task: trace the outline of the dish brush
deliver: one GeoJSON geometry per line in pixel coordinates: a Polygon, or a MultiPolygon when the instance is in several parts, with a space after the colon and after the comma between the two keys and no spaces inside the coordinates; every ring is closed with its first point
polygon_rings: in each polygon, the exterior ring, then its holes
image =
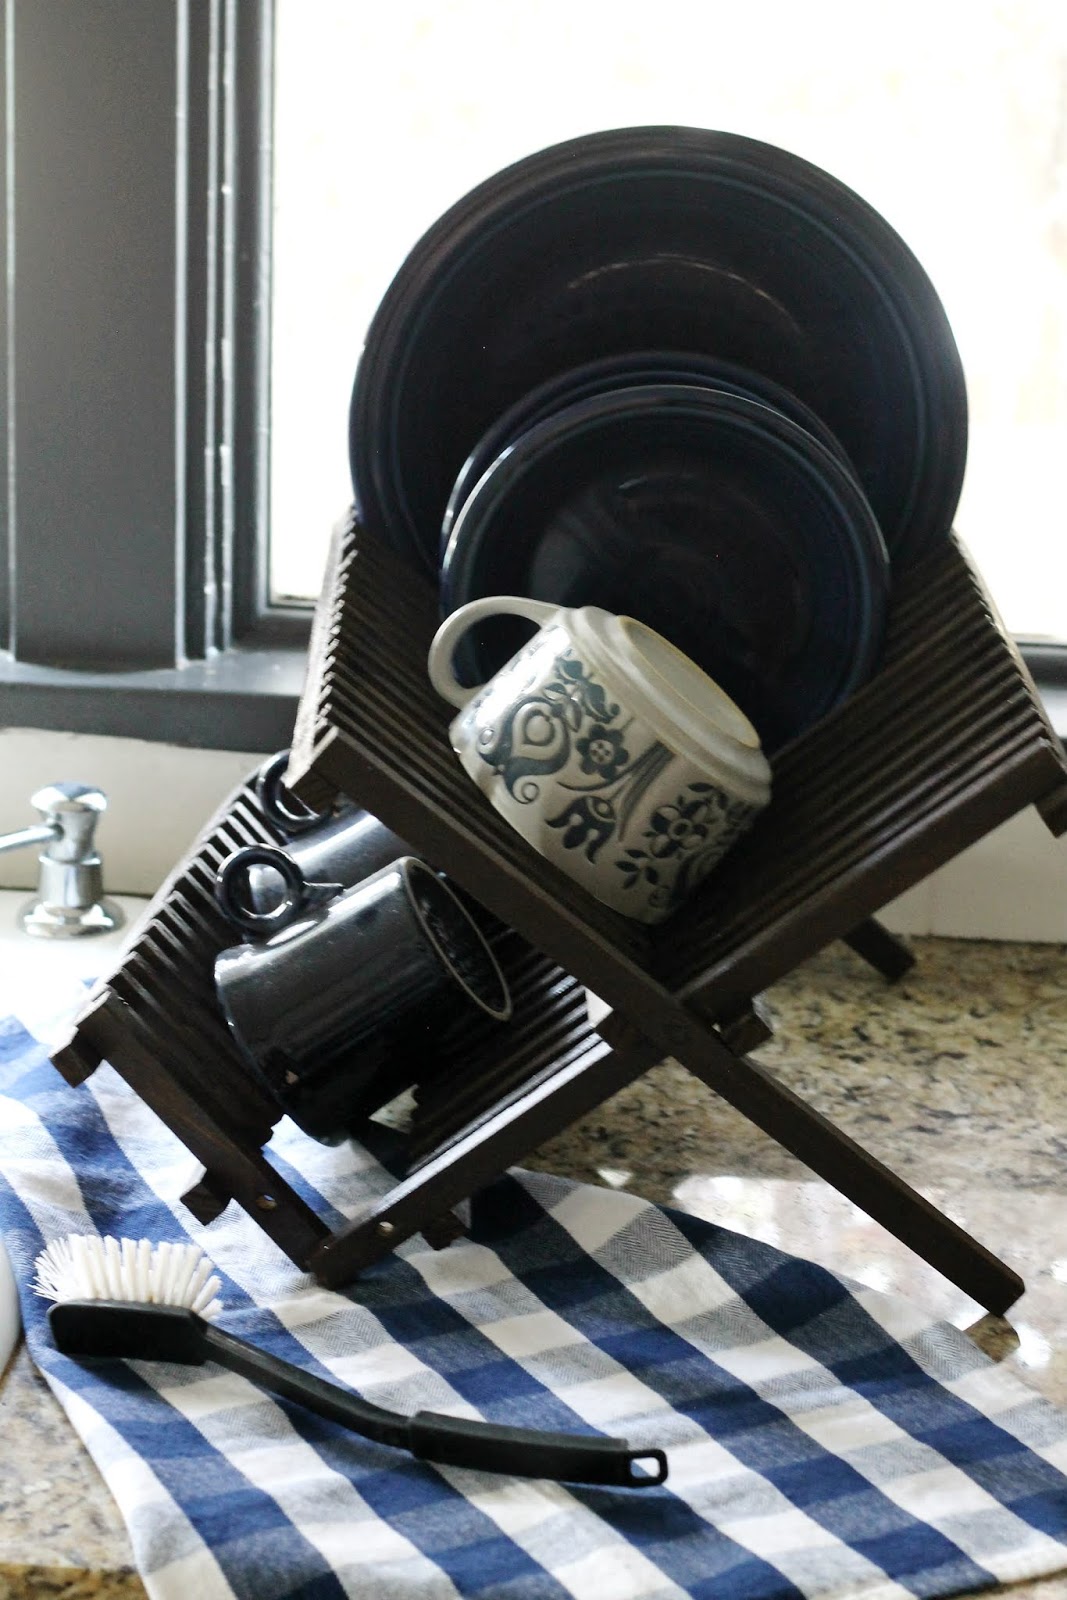
{"type": "Polygon", "coordinates": [[[539,1431],[421,1411],[409,1417],[380,1407],[228,1333],[213,1322],[221,1309],[219,1279],[197,1246],[72,1235],[52,1242],[36,1261],[35,1291],[53,1302],[47,1315],[56,1348],[71,1357],[161,1360],[194,1366],[212,1360],[254,1383],[360,1435],[434,1463],[579,1483],[639,1488],[660,1485],[667,1477],[667,1459],[662,1449],[632,1448],[626,1439],[539,1431]]]}

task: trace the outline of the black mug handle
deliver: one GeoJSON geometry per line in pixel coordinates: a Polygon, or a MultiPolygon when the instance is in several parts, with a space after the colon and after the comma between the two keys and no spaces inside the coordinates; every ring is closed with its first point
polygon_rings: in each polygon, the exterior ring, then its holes
{"type": "Polygon", "coordinates": [[[336,896],[343,889],[340,884],[309,883],[297,862],[282,849],[265,844],[241,848],[225,860],[218,870],[215,883],[215,899],[225,916],[240,930],[263,938],[289,927],[303,912],[336,896]],[[268,911],[256,911],[242,898],[241,889],[247,886],[247,871],[257,865],[270,867],[280,875],[285,885],[285,896],[277,906],[268,911]]]}
{"type": "Polygon", "coordinates": [[[284,783],[284,775],[288,767],[290,751],[284,750],[279,752],[261,767],[256,778],[256,792],[261,805],[269,820],[288,835],[297,835],[324,823],[330,816],[329,810],[315,811],[296,798],[284,783]]]}

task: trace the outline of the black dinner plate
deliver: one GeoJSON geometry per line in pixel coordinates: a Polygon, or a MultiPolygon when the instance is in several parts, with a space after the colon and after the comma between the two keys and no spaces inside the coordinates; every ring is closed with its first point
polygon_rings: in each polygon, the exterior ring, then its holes
{"type": "Polygon", "coordinates": [[[648,126],[596,134],[549,148],[498,173],[448,210],[416,244],[387,290],[368,331],[354,383],[350,416],[350,455],[357,512],[401,550],[433,569],[449,493],[467,456],[495,419],[538,384],[587,361],[644,350],[674,350],[714,356],[760,372],[809,405],[841,443],[856,469],[896,563],[909,561],[947,531],[957,503],[966,451],[966,400],[959,358],[943,308],[924,270],[900,237],[870,205],[829,174],[786,151],[732,133],[648,126]]]}
{"type": "MultiPolygon", "coordinates": [[[[585,399],[528,428],[479,479],[457,517],[441,571],[443,613],[484,595],[525,595],[569,606],[593,605],[636,617],[663,634],[712,676],[752,720],[767,751],[774,751],[849,696],[871,672],[881,646],[888,592],[888,556],[875,518],[856,480],[842,460],[782,413],[739,396],[684,385],[643,385],[585,399]]],[[[456,662],[469,684],[486,680],[521,646],[528,628],[511,618],[490,618],[470,629],[456,662]]]]}
{"type": "Polygon", "coordinates": [[[586,397],[639,384],[660,383],[688,384],[738,394],[778,409],[820,440],[829,450],[843,456],[843,448],[812,410],[769,378],[720,359],[676,352],[658,351],[606,358],[560,374],[522,398],[491,425],[464,463],[454,485],[443,517],[440,548],[442,560],[458,512],[480,477],[502,451],[533,424],[586,397]]]}

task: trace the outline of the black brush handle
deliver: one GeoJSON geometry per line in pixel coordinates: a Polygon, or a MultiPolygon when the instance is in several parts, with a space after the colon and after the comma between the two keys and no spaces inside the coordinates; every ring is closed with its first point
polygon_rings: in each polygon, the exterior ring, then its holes
{"type": "Polygon", "coordinates": [[[585,1436],[518,1428],[422,1411],[409,1418],[373,1405],[345,1389],[276,1358],[210,1325],[204,1326],[204,1343],[212,1356],[228,1368],[334,1422],[376,1441],[409,1450],[419,1458],[432,1462],[529,1477],[540,1477],[600,1485],[638,1487],[653,1486],[665,1480],[668,1466],[662,1450],[633,1450],[627,1441],[598,1435],[585,1436]],[[647,1471],[634,1471],[638,1463],[645,1464],[647,1471]]]}
{"type": "Polygon", "coordinates": [[[407,1418],[363,1400],[355,1393],[270,1354],[210,1324],[203,1324],[203,1339],[207,1355],[232,1371],[284,1398],[299,1403],[316,1414],[377,1442],[400,1448],[408,1448],[407,1418]]]}
{"type": "Polygon", "coordinates": [[[597,1485],[649,1487],[665,1481],[667,1460],[661,1449],[633,1449],[625,1440],[595,1435],[585,1436],[518,1428],[423,1411],[409,1418],[362,1400],[358,1395],[280,1359],[208,1323],[189,1309],[104,1301],[72,1301],[53,1304],[48,1316],[56,1347],[71,1356],[171,1361],[187,1365],[213,1360],[254,1383],[366,1438],[412,1452],[417,1458],[440,1464],[597,1485]]]}

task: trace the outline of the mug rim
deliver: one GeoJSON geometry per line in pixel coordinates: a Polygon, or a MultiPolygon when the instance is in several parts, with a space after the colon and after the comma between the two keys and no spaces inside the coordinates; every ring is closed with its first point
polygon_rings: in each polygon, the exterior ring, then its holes
{"type": "Polygon", "coordinates": [[[418,857],[408,856],[400,859],[392,865],[400,870],[411,909],[436,957],[452,979],[481,1011],[496,1021],[504,1022],[512,1018],[513,1006],[510,990],[503,972],[488,942],[463,903],[443,878],[418,857]],[[468,983],[459,969],[451,959],[421,907],[412,887],[412,880],[421,878],[433,884],[433,892],[448,900],[461,915],[492,973],[501,1003],[496,1007],[468,983]]]}
{"type": "Polygon", "coordinates": [[[630,713],[640,718],[657,738],[674,755],[699,767],[714,783],[755,807],[766,805],[770,796],[772,770],[756,729],[739,706],[699,665],[645,623],[635,623],[675,652],[734,708],[755,739],[748,744],[708,717],[670,687],[658,673],[649,674],[642,659],[639,676],[629,675],[616,658],[618,646],[613,636],[622,631],[624,644],[629,644],[621,625],[635,620],[592,606],[573,608],[557,607],[556,620],[576,648],[587,653],[591,664],[630,713]]]}
{"type": "Polygon", "coordinates": [[[697,663],[657,630],[627,614],[620,614],[617,619],[619,632],[630,642],[640,656],[642,669],[670,696],[692,710],[695,715],[710,722],[715,729],[748,749],[760,749],[761,742],[756,728],[738,703],[697,663]],[[708,693],[710,699],[722,705],[726,717],[720,720],[700,706],[684,689],[670,682],[641,644],[641,635],[651,639],[664,653],[676,658],[685,674],[701,680],[700,687],[708,693]]]}

